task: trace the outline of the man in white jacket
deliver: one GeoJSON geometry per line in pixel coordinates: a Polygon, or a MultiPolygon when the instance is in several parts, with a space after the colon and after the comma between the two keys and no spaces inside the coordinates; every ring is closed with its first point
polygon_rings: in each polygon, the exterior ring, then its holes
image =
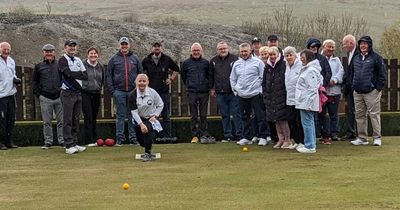
{"type": "Polygon", "coordinates": [[[2,42],[0,45],[0,95],[0,150],[6,150],[10,148],[17,148],[17,146],[13,144],[12,135],[14,125],[15,121],[15,95],[17,91],[15,87],[16,84],[21,83],[21,80],[16,77],[15,63],[13,59],[9,56],[11,48],[10,44],[6,42],[2,42]]]}
{"type": "Polygon", "coordinates": [[[239,97],[239,105],[241,112],[244,129],[244,138],[236,143],[240,145],[252,144],[250,130],[250,115],[253,108],[256,117],[259,131],[259,141],[265,145],[267,144],[270,139],[270,135],[266,120],[266,114],[262,96],[262,85],[261,87],[264,69],[264,63],[259,59],[255,57],[251,54],[251,49],[250,44],[244,43],[239,46],[240,56],[239,60],[234,63],[230,77],[231,86],[235,95],[239,97]]]}

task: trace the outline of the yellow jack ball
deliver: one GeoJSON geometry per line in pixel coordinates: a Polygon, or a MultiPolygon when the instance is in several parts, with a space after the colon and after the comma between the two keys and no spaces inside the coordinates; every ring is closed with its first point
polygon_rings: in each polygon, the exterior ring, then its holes
{"type": "Polygon", "coordinates": [[[128,190],[129,188],[129,184],[128,183],[124,183],[123,186],[122,186],[124,190],[128,190]]]}
{"type": "Polygon", "coordinates": [[[247,147],[243,147],[242,151],[244,152],[248,152],[248,148],[247,147]]]}

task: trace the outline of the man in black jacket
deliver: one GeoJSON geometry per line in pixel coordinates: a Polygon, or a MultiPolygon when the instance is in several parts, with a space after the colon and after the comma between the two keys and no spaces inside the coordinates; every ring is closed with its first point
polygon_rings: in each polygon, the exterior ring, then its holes
{"type": "Polygon", "coordinates": [[[352,86],[354,90],[355,116],[357,124],[357,139],[350,142],[354,145],[368,145],[368,123],[367,114],[369,115],[373,131],[372,135],[374,140],[373,143],[374,146],[381,146],[381,122],[380,113],[381,109],[380,107],[382,91],[380,91],[384,88],[387,76],[386,67],[381,56],[373,51],[372,39],[368,36],[363,36],[358,41],[358,47],[360,54],[356,55],[354,59],[353,68],[352,86]]]}
{"type": "Polygon", "coordinates": [[[203,58],[202,57],[202,46],[198,43],[193,43],[191,47],[191,56],[182,63],[181,70],[181,74],[182,80],[186,87],[190,108],[191,120],[190,125],[192,137],[191,143],[198,143],[200,137],[207,135],[207,114],[209,94],[210,89],[209,84],[209,61],[203,58]],[[200,122],[198,122],[198,115],[200,115],[200,122]],[[196,126],[198,123],[198,127],[196,126]]]}
{"type": "Polygon", "coordinates": [[[344,137],[345,140],[353,140],[357,137],[355,115],[354,101],[352,85],[352,74],[353,76],[352,68],[355,56],[360,53],[356,47],[356,40],[353,35],[349,34],[343,38],[343,47],[347,53],[347,67],[344,75],[343,82],[344,86],[343,90],[344,96],[346,102],[345,111],[346,118],[345,119],[345,126],[346,134],[344,137]]]}
{"type": "Polygon", "coordinates": [[[169,92],[169,88],[172,82],[176,79],[179,72],[179,68],[177,64],[172,59],[172,58],[162,52],[162,46],[161,42],[154,42],[152,45],[152,53],[145,57],[142,62],[143,69],[149,78],[149,87],[155,89],[162,99],[164,105],[163,109],[161,113],[162,120],[163,134],[162,141],[176,141],[176,137],[172,138],[171,127],[170,113],[171,111],[170,106],[171,100],[171,96],[169,92]]]}
{"type": "Polygon", "coordinates": [[[238,98],[234,95],[231,86],[229,77],[231,73],[233,64],[238,58],[237,56],[230,53],[228,44],[223,41],[217,44],[217,55],[213,57],[210,61],[210,70],[209,74],[211,91],[211,96],[215,97],[216,96],[218,108],[222,118],[222,122],[224,135],[223,143],[231,141],[233,137],[232,132],[231,115],[233,116],[233,120],[236,132],[236,139],[243,139],[243,130],[238,98]]]}
{"type": "MultiPolygon", "coordinates": [[[[320,64],[321,68],[321,74],[323,77],[323,85],[326,89],[330,81],[332,76],[332,72],[328,61],[327,58],[319,53],[319,50],[321,46],[321,42],[317,39],[312,37],[308,39],[306,47],[314,53],[320,64]]],[[[328,117],[326,113],[322,112],[318,114],[318,126],[320,129],[321,134],[323,143],[327,143],[331,141],[329,141],[330,136],[329,129],[329,122],[328,117]]]]}
{"type": "Polygon", "coordinates": [[[60,73],[58,70],[58,63],[55,57],[56,54],[54,45],[47,44],[42,47],[43,57],[43,61],[35,65],[32,77],[32,86],[34,95],[36,95],[40,102],[41,111],[43,123],[43,128],[44,144],[41,149],[48,149],[52,146],[53,142],[53,132],[52,125],[53,113],[55,113],[57,122],[57,136],[58,142],[60,146],[64,146],[63,131],[63,114],[62,105],[60,97],[61,88],[61,78],[60,73]]]}

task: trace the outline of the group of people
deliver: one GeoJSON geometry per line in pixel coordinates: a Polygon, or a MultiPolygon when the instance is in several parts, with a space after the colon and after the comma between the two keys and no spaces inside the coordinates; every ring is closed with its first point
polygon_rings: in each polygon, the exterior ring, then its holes
{"type": "MultiPolygon", "coordinates": [[[[306,44],[306,49],[298,53],[294,47],[279,48],[279,38],[275,35],[270,35],[266,46],[262,46],[262,40],[256,37],[249,43],[239,44],[239,56],[230,53],[229,43],[222,41],[216,45],[216,55],[210,60],[203,58],[203,50],[200,43],[192,43],[190,57],[181,63],[180,68],[169,55],[164,54],[161,41],[152,43],[152,52],[141,61],[131,50],[129,37],[121,37],[119,41],[119,50],[109,61],[106,70],[99,60],[99,50],[93,46],[87,50],[87,58],[83,60],[75,56],[78,42],[72,39],[65,42],[63,55],[56,61],[55,45],[47,44],[42,47],[43,61],[35,65],[32,78],[33,93],[38,97],[42,113],[44,142],[43,149],[50,149],[53,144],[52,118],[55,113],[57,121],[57,137],[59,145],[64,146],[67,155],[85,151],[86,147],[78,145],[79,119],[82,111],[84,118],[84,137],[89,146],[97,146],[96,118],[99,110],[102,87],[107,87],[114,97],[116,108],[116,146],[121,146],[126,141],[124,120],[128,119],[128,143],[141,145],[145,148],[144,161],[152,160],[151,147],[156,134],[158,118],[162,119],[162,133],[159,138],[173,139],[171,131],[169,86],[176,80],[179,73],[186,88],[191,117],[190,126],[192,143],[198,143],[200,138],[211,136],[207,131],[207,114],[209,97],[216,97],[217,105],[222,118],[223,136],[222,142],[229,142],[235,139],[239,145],[257,143],[262,147],[274,141],[274,148],[295,149],[302,153],[316,153],[316,137],[318,129],[324,144],[331,144],[331,140],[337,140],[339,130],[338,107],[343,88],[346,101],[346,137],[355,145],[368,145],[367,130],[367,114],[372,120],[374,145],[381,146],[380,103],[381,92],[386,80],[386,69],[380,56],[372,50],[372,39],[368,36],[363,36],[356,42],[355,37],[349,34],[343,38],[343,46],[348,54],[348,72],[344,71],[341,61],[334,54],[336,43],[329,39],[322,42],[315,38],[310,38],[306,44]]],[[[1,50],[0,69],[0,119],[2,138],[0,145],[1,150],[18,147],[12,142],[12,131],[15,119],[15,85],[22,81],[16,77],[15,63],[9,56],[11,45],[3,41],[0,45],[1,50]]]]}

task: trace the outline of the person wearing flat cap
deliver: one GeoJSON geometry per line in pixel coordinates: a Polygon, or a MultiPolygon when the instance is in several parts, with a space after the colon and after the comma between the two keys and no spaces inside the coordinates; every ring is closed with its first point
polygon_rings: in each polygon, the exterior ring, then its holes
{"type": "Polygon", "coordinates": [[[163,53],[163,50],[161,42],[153,42],[152,45],[152,52],[145,57],[142,61],[143,70],[149,78],[149,87],[153,88],[161,97],[164,104],[164,107],[161,113],[163,131],[158,140],[166,142],[176,141],[176,137],[172,137],[171,127],[170,112],[170,103],[171,97],[169,92],[170,86],[176,79],[179,72],[179,67],[173,59],[169,56],[163,53]]]}
{"type": "Polygon", "coordinates": [[[82,80],[87,80],[88,76],[85,68],[80,58],[75,56],[77,49],[77,41],[72,39],[65,41],[64,48],[65,54],[59,59],[58,64],[58,68],[60,72],[62,77],[61,94],[61,99],[63,107],[63,131],[64,141],[66,149],[66,154],[72,154],[85,151],[86,147],[78,145],[79,123],[80,116],[82,108],[82,98],[81,94],[82,86],[82,80]]]}
{"type": "Polygon", "coordinates": [[[64,146],[63,131],[63,114],[62,105],[60,97],[61,89],[61,76],[58,70],[58,61],[54,58],[56,58],[55,46],[51,44],[47,44],[42,47],[42,54],[43,58],[42,62],[36,64],[33,71],[32,80],[32,87],[34,95],[39,99],[41,109],[41,113],[43,122],[43,130],[44,144],[41,149],[50,149],[53,144],[53,125],[52,127],[53,114],[55,114],[57,122],[57,136],[58,144],[63,147],[64,146]]]}
{"type": "Polygon", "coordinates": [[[138,144],[136,137],[135,129],[132,120],[132,116],[129,110],[128,103],[128,96],[131,91],[135,89],[135,81],[138,74],[143,73],[143,67],[137,55],[130,50],[130,41],[128,37],[121,37],[119,40],[119,51],[109,60],[106,73],[106,85],[108,89],[112,94],[115,100],[116,108],[116,142],[115,146],[122,146],[122,143],[125,142],[125,119],[128,119],[128,134],[130,144],[138,144]]]}

